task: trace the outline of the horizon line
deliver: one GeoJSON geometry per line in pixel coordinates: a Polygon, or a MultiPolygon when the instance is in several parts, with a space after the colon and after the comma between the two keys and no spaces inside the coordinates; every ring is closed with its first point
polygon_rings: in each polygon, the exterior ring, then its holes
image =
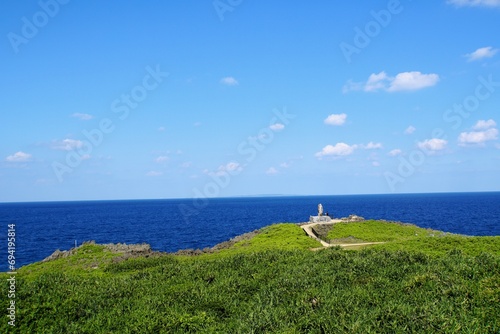
{"type": "MultiPolygon", "coordinates": [[[[446,191],[424,192],[389,193],[367,193],[345,194],[317,194],[313,195],[309,194],[266,194],[244,195],[225,196],[215,197],[204,197],[209,200],[218,199],[254,198],[297,197],[323,197],[330,196],[334,197],[343,196],[370,196],[393,195],[415,195],[438,194],[456,194],[493,193],[500,192],[500,190],[488,190],[484,191],[446,191]]],[[[0,202],[0,204],[45,203],[81,202],[93,202],[116,201],[150,201],[173,200],[195,200],[195,197],[170,197],[166,198],[139,198],[95,199],[84,199],[62,200],[45,200],[23,201],[12,201],[0,202]]]]}

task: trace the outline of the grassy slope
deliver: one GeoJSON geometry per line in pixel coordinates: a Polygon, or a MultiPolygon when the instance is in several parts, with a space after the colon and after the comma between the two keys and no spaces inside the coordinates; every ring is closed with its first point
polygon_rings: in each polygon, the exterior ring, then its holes
{"type": "Polygon", "coordinates": [[[307,237],[301,228],[294,224],[275,224],[263,228],[259,234],[249,240],[241,241],[237,243],[232,247],[215,254],[210,254],[210,257],[217,257],[230,254],[259,252],[267,250],[277,249],[282,250],[294,250],[298,249],[302,250],[306,250],[317,247],[321,247],[321,244],[317,241],[307,237]]]}
{"type": "Polygon", "coordinates": [[[334,225],[334,228],[328,233],[328,238],[333,240],[351,237],[367,242],[387,242],[383,245],[369,246],[376,249],[418,251],[431,255],[443,255],[456,249],[470,255],[478,255],[483,252],[487,252],[500,255],[500,237],[472,237],[446,233],[439,231],[421,228],[410,224],[404,224],[380,221],[364,221],[366,222],[348,223],[341,223],[334,225]]]}
{"type": "MultiPolygon", "coordinates": [[[[30,265],[19,270],[17,283],[18,333],[178,333],[191,332],[220,333],[224,332],[259,333],[346,332],[355,333],[386,332],[446,332],[497,333],[500,329],[500,255],[496,252],[473,255],[472,249],[482,243],[473,242],[463,251],[453,250],[442,256],[440,252],[397,251],[378,249],[351,251],[333,249],[311,252],[307,248],[317,247],[317,243],[303,234],[299,227],[287,223],[268,227],[253,239],[236,244],[232,249],[197,257],[164,256],[157,258],[138,258],[112,264],[111,259],[114,255],[95,245],[86,245],[72,258],[60,259],[47,263],[30,265]]],[[[389,237],[393,241],[383,246],[396,245],[407,240],[444,240],[429,236],[434,232],[419,236],[411,235],[408,230],[393,226],[382,225],[388,228],[396,228],[389,237]]],[[[350,233],[357,229],[356,237],[376,242],[388,234],[378,232],[380,226],[370,222],[361,229],[353,224],[350,233]]],[[[346,237],[342,227],[331,232],[336,237],[346,237]]],[[[0,325],[0,332],[12,332],[4,320],[0,325]]],[[[8,301],[4,295],[0,300],[0,308],[6,309],[8,301]]],[[[1,279],[2,291],[7,291],[6,281],[1,279]]],[[[497,237],[492,243],[498,247],[497,237]]]]}
{"type": "Polygon", "coordinates": [[[121,256],[121,253],[114,253],[107,250],[104,246],[95,244],[85,244],[77,249],[74,255],[68,257],[46,262],[39,262],[28,265],[17,271],[27,278],[34,278],[42,274],[52,272],[63,272],[67,274],[77,274],[81,276],[99,276],[104,274],[103,268],[107,265],[112,263],[113,258],[121,256]]]}

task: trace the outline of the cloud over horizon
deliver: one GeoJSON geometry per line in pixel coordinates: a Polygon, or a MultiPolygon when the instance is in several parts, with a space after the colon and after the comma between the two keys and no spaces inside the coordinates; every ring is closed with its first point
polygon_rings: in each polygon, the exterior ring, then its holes
{"type": "Polygon", "coordinates": [[[486,47],[479,48],[473,52],[464,56],[468,59],[469,63],[470,62],[493,57],[498,51],[498,49],[494,49],[493,47],[490,46],[486,47]]]}
{"type": "Polygon", "coordinates": [[[480,120],[471,128],[476,131],[467,132],[463,132],[459,134],[458,141],[460,146],[475,145],[481,145],[488,141],[497,140],[499,132],[495,127],[497,123],[492,119],[487,120],[480,120]]]}
{"type": "Polygon", "coordinates": [[[448,142],[444,139],[432,138],[433,139],[428,139],[421,142],[418,142],[417,145],[420,149],[427,151],[440,151],[445,149],[447,145],[448,142]]]}
{"type": "Polygon", "coordinates": [[[320,159],[323,157],[332,156],[345,156],[349,155],[353,153],[357,146],[358,145],[349,145],[345,143],[341,142],[334,145],[326,145],[321,151],[316,153],[315,156],[320,159]]]}
{"type": "Polygon", "coordinates": [[[377,74],[373,72],[369,77],[366,82],[354,82],[351,80],[346,83],[343,88],[343,92],[346,93],[352,91],[376,92],[381,91],[391,92],[406,91],[415,91],[436,85],[439,80],[439,75],[434,73],[424,74],[418,71],[404,72],[398,73],[395,77],[388,76],[386,72],[383,71],[377,74]]]}
{"type": "Polygon", "coordinates": [[[316,153],[315,155],[318,159],[322,159],[324,157],[336,157],[345,156],[353,154],[356,149],[363,149],[367,150],[380,149],[384,146],[380,143],[369,142],[368,144],[356,144],[350,145],[343,142],[339,142],[334,145],[329,144],[324,147],[321,151],[316,153]]]}
{"type": "Polygon", "coordinates": [[[75,113],[71,115],[72,117],[77,118],[81,120],[89,120],[93,119],[93,116],[89,114],[83,113],[75,113]]]}
{"type": "Polygon", "coordinates": [[[475,6],[490,7],[499,7],[500,5],[500,0],[448,0],[447,3],[461,7],[464,6],[477,7],[475,6]]]}
{"type": "Polygon", "coordinates": [[[342,114],[332,114],[327,117],[324,121],[325,125],[340,126],[344,124],[345,124],[347,116],[345,113],[340,113],[342,114]]]}
{"type": "Polygon", "coordinates": [[[235,86],[239,85],[239,83],[234,77],[228,76],[230,77],[225,77],[220,80],[221,83],[228,86],[235,86]]]}
{"type": "Polygon", "coordinates": [[[33,155],[20,151],[6,157],[5,160],[8,162],[27,162],[31,160],[32,156],[33,155]]]}
{"type": "Polygon", "coordinates": [[[277,123],[270,125],[269,128],[274,131],[276,132],[279,131],[283,130],[285,127],[285,125],[281,123],[277,123]]]}
{"type": "Polygon", "coordinates": [[[389,156],[394,156],[392,157],[402,155],[402,153],[403,153],[401,149],[394,149],[389,152],[388,153],[389,156]]]}
{"type": "Polygon", "coordinates": [[[408,135],[414,133],[416,130],[417,129],[413,126],[412,125],[408,126],[405,130],[404,133],[408,135]]]}
{"type": "Polygon", "coordinates": [[[51,146],[52,149],[57,150],[69,151],[83,147],[84,144],[83,141],[71,139],[66,139],[58,141],[54,141],[51,146]]]}
{"type": "Polygon", "coordinates": [[[274,175],[278,173],[278,170],[276,168],[272,167],[271,167],[266,170],[266,174],[270,175],[274,175]]]}

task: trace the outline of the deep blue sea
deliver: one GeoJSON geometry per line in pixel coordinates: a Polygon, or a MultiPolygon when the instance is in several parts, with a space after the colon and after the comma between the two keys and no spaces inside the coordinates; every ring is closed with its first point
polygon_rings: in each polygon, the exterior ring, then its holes
{"type": "Polygon", "coordinates": [[[322,202],[324,209],[332,216],[341,218],[355,213],[368,219],[383,219],[412,223],[425,228],[431,228],[454,233],[482,236],[489,235],[500,235],[500,192],[481,193],[396,194],[384,195],[309,196],[305,197],[266,197],[210,199],[206,202],[189,199],[155,200],[7,203],[0,203],[0,239],[5,241],[1,244],[0,271],[7,271],[7,224],[16,224],[16,261],[17,267],[44,259],[57,249],[67,250],[74,246],[76,240],[79,245],[84,241],[94,240],[98,243],[149,243],[154,250],[174,252],[180,249],[209,247],[238,235],[276,222],[303,222],[316,213],[318,204],[322,202]]]}

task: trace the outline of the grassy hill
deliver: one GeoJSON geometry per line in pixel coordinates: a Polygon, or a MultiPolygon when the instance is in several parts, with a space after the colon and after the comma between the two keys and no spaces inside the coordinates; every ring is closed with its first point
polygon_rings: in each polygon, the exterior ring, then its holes
{"type": "MultiPolygon", "coordinates": [[[[307,237],[297,224],[279,224],[266,227],[250,239],[238,241],[225,249],[197,256],[149,254],[145,256],[127,257],[102,245],[86,244],[78,248],[70,256],[21,268],[17,276],[16,304],[18,308],[16,329],[9,327],[5,319],[0,325],[1,332],[36,333],[341,333],[393,333],[398,332],[499,333],[500,326],[500,237],[465,237],[394,223],[370,221],[358,223],[338,224],[327,235],[332,240],[383,241],[387,243],[353,251],[336,247],[315,251],[309,249],[320,247],[318,242],[307,237]]],[[[9,303],[5,292],[1,298],[0,307],[5,310],[9,303]]],[[[2,275],[2,291],[7,291],[6,276],[2,275]]]]}

